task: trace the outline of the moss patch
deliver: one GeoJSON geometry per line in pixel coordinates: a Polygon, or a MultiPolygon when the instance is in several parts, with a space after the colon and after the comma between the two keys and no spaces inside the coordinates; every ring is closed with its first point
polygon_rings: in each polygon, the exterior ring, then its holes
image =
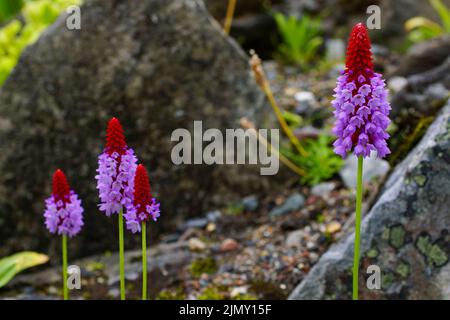
{"type": "Polygon", "coordinates": [[[431,237],[427,234],[423,233],[417,238],[416,242],[416,246],[418,250],[425,258],[428,265],[436,267],[441,267],[447,263],[449,259],[448,253],[446,252],[445,248],[442,248],[437,241],[434,243],[431,242],[431,237]]]}
{"type": "Polygon", "coordinates": [[[396,271],[401,277],[406,278],[408,277],[410,271],[410,267],[406,262],[402,261],[401,261],[398,266],[397,265],[396,271]]]}
{"type": "Polygon", "coordinates": [[[395,281],[395,276],[393,273],[389,272],[382,274],[381,284],[383,289],[388,289],[395,281]]]}
{"type": "Polygon", "coordinates": [[[190,264],[189,269],[190,272],[193,276],[198,277],[205,273],[207,274],[211,274],[216,272],[218,267],[217,266],[216,261],[211,257],[207,257],[203,258],[199,258],[194,261],[190,264]]]}
{"type": "Polygon", "coordinates": [[[185,300],[186,298],[182,288],[178,288],[174,290],[164,290],[160,291],[156,298],[156,300],[185,300]]]}
{"type": "Polygon", "coordinates": [[[413,179],[416,183],[418,186],[423,187],[425,184],[427,179],[426,178],[424,175],[416,175],[418,176],[414,176],[413,179]]]}
{"type": "Polygon", "coordinates": [[[219,291],[219,289],[215,287],[207,287],[209,288],[205,288],[203,292],[196,298],[199,300],[223,300],[225,299],[225,295],[219,291]]]}
{"type": "Polygon", "coordinates": [[[375,258],[379,255],[379,251],[378,251],[377,247],[372,247],[371,249],[367,251],[366,256],[369,258],[375,258]]]}
{"type": "Polygon", "coordinates": [[[391,228],[389,234],[389,243],[392,247],[396,249],[400,249],[404,244],[405,240],[406,232],[403,226],[402,225],[398,225],[391,228]]]}

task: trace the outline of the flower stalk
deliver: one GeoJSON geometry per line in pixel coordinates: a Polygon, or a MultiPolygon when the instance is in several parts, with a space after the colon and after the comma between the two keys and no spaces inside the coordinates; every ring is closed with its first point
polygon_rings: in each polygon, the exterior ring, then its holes
{"type": "Polygon", "coordinates": [[[62,268],[63,280],[63,298],[64,300],[68,300],[68,296],[67,277],[67,267],[68,269],[67,262],[68,258],[67,257],[67,237],[68,236],[64,235],[62,237],[62,256],[63,264],[62,268]]]}
{"type": "Polygon", "coordinates": [[[67,236],[72,237],[78,234],[84,224],[82,214],[84,210],[81,205],[81,200],[78,199],[78,195],[72,190],[71,190],[65,174],[59,169],[55,171],[53,178],[53,188],[52,195],[45,201],[46,209],[44,213],[45,224],[50,233],[61,235],[62,241],[62,268],[63,290],[63,299],[68,301],[67,274],[68,257],[67,250],[67,236]]]}
{"type": "Polygon", "coordinates": [[[275,112],[277,119],[280,124],[283,131],[285,133],[300,155],[304,157],[308,156],[308,154],[292,131],[287,123],[284,118],[281,110],[274,96],[269,82],[262,67],[261,59],[253,52],[251,52],[252,58],[251,56],[250,64],[252,68],[255,79],[257,83],[263,91],[268,99],[274,112],[275,112]]]}
{"type": "Polygon", "coordinates": [[[119,246],[120,293],[121,300],[125,300],[124,251],[124,209],[132,203],[134,186],[134,177],[137,165],[137,159],[133,150],[127,146],[124,135],[122,126],[117,118],[112,118],[108,124],[106,136],[106,145],[103,152],[99,157],[96,179],[101,202],[99,208],[108,217],[114,214],[118,214],[119,246]]]}
{"type": "Polygon", "coordinates": [[[134,233],[141,232],[142,248],[142,300],[147,300],[147,248],[146,237],[147,221],[152,220],[156,222],[160,215],[160,204],[151,196],[150,184],[146,168],[140,164],[137,167],[134,179],[134,188],[132,204],[127,208],[127,212],[125,216],[127,224],[127,228],[134,233]]]}
{"type": "Polygon", "coordinates": [[[118,218],[119,240],[119,258],[120,280],[120,296],[121,300],[125,300],[126,299],[125,292],[125,282],[124,261],[124,231],[123,224],[124,226],[123,219],[123,211],[122,207],[119,211],[118,218]]]}
{"type": "Polygon", "coordinates": [[[265,138],[261,136],[257,130],[255,128],[253,123],[246,118],[245,117],[240,119],[240,123],[243,128],[251,130],[251,132],[255,135],[259,142],[263,144],[266,148],[269,148],[271,152],[277,156],[279,160],[291,170],[300,176],[305,176],[305,173],[306,174],[304,170],[300,168],[283,155],[270,144],[265,138]]]}
{"type": "Polygon", "coordinates": [[[229,0],[228,3],[226,17],[224,25],[224,31],[226,35],[229,35],[231,28],[234,14],[236,6],[237,0],[229,0]]]}
{"type": "Polygon", "coordinates": [[[357,179],[356,202],[356,208],[355,231],[354,254],[353,275],[353,279],[352,283],[353,289],[352,296],[353,300],[358,300],[358,296],[359,290],[358,285],[359,281],[359,273],[360,251],[360,234],[361,224],[362,216],[361,218],[363,187],[363,159],[364,159],[361,155],[358,159],[357,179]]]}
{"type": "Polygon", "coordinates": [[[390,122],[389,115],[391,108],[387,98],[387,91],[381,74],[375,72],[372,57],[370,39],[366,27],[360,22],[353,27],[348,44],[346,62],[346,67],[338,78],[333,101],[334,113],[336,119],[333,131],[337,138],[334,144],[334,152],[344,158],[351,152],[358,158],[356,204],[353,273],[352,285],[353,289],[352,296],[353,300],[358,300],[359,296],[358,288],[361,233],[361,214],[363,190],[363,163],[365,157],[369,157],[372,152],[377,152],[378,158],[383,158],[390,153],[387,143],[389,135],[386,131],[390,122]]]}
{"type": "Polygon", "coordinates": [[[144,221],[142,224],[142,300],[147,300],[147,257],[146,238],[146,224],[144,221]]]}

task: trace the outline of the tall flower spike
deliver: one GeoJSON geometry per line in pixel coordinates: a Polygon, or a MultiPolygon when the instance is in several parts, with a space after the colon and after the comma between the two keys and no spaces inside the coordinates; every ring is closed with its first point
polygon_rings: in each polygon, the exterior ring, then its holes
{"type": "Polygon", "coordinates": [[[145,167],[140,164],[137,168],[134,183],[134,196],[133,203],[127,207],[127,212],[124,216],[127,224],[127,228],[134,233],[141,231],[141,223],[146,222],[150,219],[156,221],[160,214],[160,204],[151,196],[149,178],[145,167]]]}
{"type": "Polygon", "coordinates": [[[52,233],[56,233],[60,235],[66,235],[72,237],[79,233],[83,225],[83,209],[81,205],[81,200],[79,200],[77,194],[71,191],[65,175],[62,170],[57,169],[53,176],[53,191],[51,196],[45,201],[46,205],[46,209],[44,213],[45,223],[48,230],[52,233]]]}
{"type": "Polygon", "coordinates": [[[388,116],[391,108],[387,98],[387,92],[384,81],[379,73],[375,74],[372,59],[370,39],[366,28],[361,22],[354,26],[350,36],[347,52],[346,67],[337,81],[337,85],[332,103],[336,120],[333,132],[337,137],[334,146],[335,153],[345,158],[349,152],[353,152],[356,156],[368,157],[372,151],[377,151],[378,157],[382,158],[391,152],[386,144],[389,137],[386,131],[390,121],[388,116]]]}
{"type": "Polygon", "coordinates": [[[126,145],[122,127],[118,119],[112,118],[108,124],[106,139],[106,145],[103,153],[99,156],[97,173],[96,177],[101,203],[99,206],[101,211],[104,211],[107,216],[118,213],[121,209],[130,205],[132,201],[134,184],[134,178],[137,160],[133,150],[126,145]]]}

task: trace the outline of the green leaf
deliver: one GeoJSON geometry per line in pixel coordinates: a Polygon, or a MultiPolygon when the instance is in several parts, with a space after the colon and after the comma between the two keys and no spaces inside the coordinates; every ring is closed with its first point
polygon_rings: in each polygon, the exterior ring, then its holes
{"type": "Polygon", "coordinates": [[[315,185],[330,178],[338,172],[344,163],[342,159],[334,153],[331,144],[333,137],[326,134],[321,134],[317,140],[311,139],[305,141],[304,145],[309,157],[303,157],[286,148],[280,148],[281,153],[287,157],[305,171],[307,173],[301,179],[302,184],[315,185]]]}
{"type": "Polygon", "coordinates": [[[0,288],[4,286],[16,275],[26,269],[39,265],[46,263],[49,259],[47,255],[42,254],[34,252],[20,252],[8,257],[6,257],[0,260],[0,288]]]}
{"type": "Polygon", "coordinates": [[[275,13],[274,16],[280,36],[282,41],[279,45],[278,52],[285,62],[299,65],[303,67],[316,58],[318,50],[323,41],[322,36],[322,22],[321,18],[312,18],[307,15],[303,15],[300,19],[294,16],[285,16],[280,13],[275,13]]]}
{"type": "Polygon", "coordinates": [[[0,23],[5,21],[10,18],[18,14],[23,5],[23,1],[21,0],[0,0],[0,23]]]}
{"type": "Polygon", "coordinates": [[[430,2],[433,7],[438,14],[445,29],[447,33],[450,33],[450,10],[439,0],[430,0],[430,2]]]}
{"type": "Polygon", "coordinates": [[[299,127],[303,122],[303,120],[301,116],[294,113],[288,111],[284,111],[283,114],[283,116],[286,121],[290,126],[295,127],[299,127]]]}

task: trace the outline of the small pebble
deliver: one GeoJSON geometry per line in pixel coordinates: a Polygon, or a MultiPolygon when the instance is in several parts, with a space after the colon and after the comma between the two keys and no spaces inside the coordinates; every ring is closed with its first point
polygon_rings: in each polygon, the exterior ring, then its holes
{"type": "Polygon", "coordinates": [[[190,238],[188,242],[188,246],[191,251],[204,251],[206,248],[207,247],[205,243],[199,239],[197,238],[190,238]]]}
{"type": "Polygon", "coordinates": [[[228,238],[223,241],[220,247],[220,251],[225,252],[233,251],[237,249],[238,248],[238,244],[235,239],[228,238]]]}

